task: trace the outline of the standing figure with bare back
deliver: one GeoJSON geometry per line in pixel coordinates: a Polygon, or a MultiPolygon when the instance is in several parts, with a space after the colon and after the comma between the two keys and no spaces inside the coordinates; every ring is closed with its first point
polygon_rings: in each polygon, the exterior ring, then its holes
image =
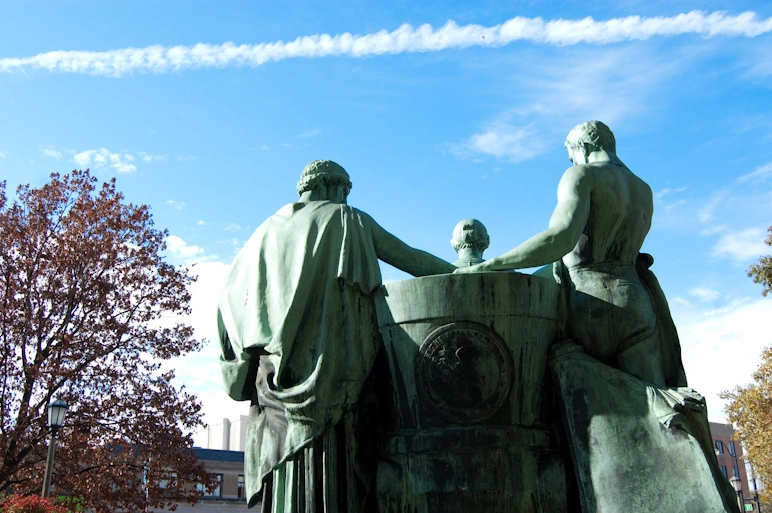
{"type": "Polygon", "coordinates": [[[560,261],[570,288],[569,333],[592,357],[655,385],[686,385],[679,370],[671,371],[672,377],[666,380],[662,366],[657,318],[651,298],[636,269],[636,262],[645,238],[651,226],[653,203],[651,188],[630,170],[617,156],[614,134],[600,121],[589,121],[572,129],[565,142],[569,157],[574,165],[565,172],[558,186],[558,203],[550,220],[549,227],[507,253],[471,267],[458,268],[457,273],[519,269],[544,265],[560,261]]]}
{"type": "Polygon", "coordinates": [[[573,341],[555,344],[551,363],[556,382],[584,512],[617,511],[635,503],[634,511],[670,510],[711,512],[738,511],[732,488],[720,472],[713,451],[703,397],[687,387],[678,338],[664,294],[650,269],[652,257],[640,252],[652,223],[653,201],[652,189],[617,157],[614,133],[601,121],[589,121],[572,128],[564,144],[573,165],[564,172],[558,187],[558,201],[547,228],[508,252],[471,267],[460,267],[455,273],[514,270],[552,264],[554,278],[565,287],[568,300],[565,320],[567,337],[573,341]],[[679,485],[677,476],[662,470],[672,465],[688,467],[692,473],[679,485]]]}

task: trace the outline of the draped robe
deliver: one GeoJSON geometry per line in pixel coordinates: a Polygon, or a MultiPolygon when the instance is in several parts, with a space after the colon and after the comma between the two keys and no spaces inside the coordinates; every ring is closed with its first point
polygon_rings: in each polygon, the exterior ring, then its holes
{"type": "MultiPolygon", "coordinates": [[[[310,447],[354,408],[373,362],[377,347],[372,293],[382,282],[373,240],[371,217],[352,207],[326,201],[311,201],[287,204],[259,227],[236,257],[218,305],[218,333],[222,351],[220,361],[224,386],[232,399],[252,401],[252,421],[248,429],[245,459],[245,477],[249,507],[258,503],[263,482],[274,471],[310,447]]],[[[312,477],[305,485],[305,494],[314,494],[308,487],[315,486],[312,477]]]]}

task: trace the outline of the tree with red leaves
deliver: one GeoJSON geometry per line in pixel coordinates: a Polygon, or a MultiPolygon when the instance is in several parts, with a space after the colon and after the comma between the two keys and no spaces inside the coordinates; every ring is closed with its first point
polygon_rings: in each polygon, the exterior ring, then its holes
{"type": "Polygon", "coordinates": [[[163,316],[189,313],[188,285],[195,279],[184,269],[167,264],[163,258],[165,232],[154,229],[149,207],[125,203],[113,180],[100,186],[87,169],[62,176],[53,173],[49,182],[39,188],[19,186],[14,203],[7,202],[4,182],[0,184],[0,387],[0,493],[38,494],[42,485],[47,447],[46,405],[56,397],[70,404],[65,427],[59,433],[52,485],[57,494],[79,498],[88,510],[138,512],[150,508],[174,507],[174,501],[197,499],[196,483],[214,486],[214,478],[192,454],[192,430],[202,425],[201,406],[193,394],[173,384],[174,371],[161,372],[162,361],[201,349],[188,325],[167,326],[158,321],[163,316]]]}
{"type": "Polygon", "coordinates": [[[0,513],[71,513],[68,509],[53,499],[36,496],[26,496],[16,495],[0,500],[0,513]]]}

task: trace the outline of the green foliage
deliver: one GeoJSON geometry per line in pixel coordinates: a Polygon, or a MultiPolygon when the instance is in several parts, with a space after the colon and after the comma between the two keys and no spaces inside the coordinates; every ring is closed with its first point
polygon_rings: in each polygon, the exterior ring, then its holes
{"type": "MultiPolygon", "coordinates": [[[[759,493],[767,501],[772,500],[772,347],[768,347],[762,353],[760,365],[753,375],[753,383],[745,387],[737,387],[733,390],[721,392],[720,397],[728,401],[725,411],[729,419],[737,428],[736,435],[743,444],[746,460],[750,462],[757,476],[765,486],[759,493]]],[[[748,276],[764,287],[762,294],[766,297],[772,290],[772,255],[760,257],[758,262],[749,268],[748,276]]],[[[772,247],[772,227],[768,229],[769,235],[764,242],[772,247]]]]}
{"type": "MultiPolygon", "coordinates": [[[[756,264],[751,265],[747,272],[748,276],[752,278],[754,282],[762,284],[764,288],[762,292],[764,296],[772,292],[772,255],[765,256],[762,256],[756,264]]],[[[768,228],[769,235],[764,242],[768,245],[772,247],[772,227],[768,228]]]]}
{"type": "Polygon", "coordinates": [[[772,500],[772,494],[770,488],[772,484],[772,346],[763,351],[761,364],[753,375],[754,383],[744,387],[737,387],[733,390],[722,392],[721,397],[729,401],[725,409],[730,421],[737,426],[737,436],[742,443],[745,451],[745,458],[751,463],[758,478],[766,485],[761,494],[768,500],[772,500]]]}

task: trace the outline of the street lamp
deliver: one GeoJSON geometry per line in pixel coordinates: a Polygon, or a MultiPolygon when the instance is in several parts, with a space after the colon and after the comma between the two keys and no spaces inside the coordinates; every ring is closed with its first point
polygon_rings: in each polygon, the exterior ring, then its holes
{"type": "Polygon", "coordinates": [[[742,493],[742,483],[739,477],[734,476],[729,480],[735,490],[737,494],[739,506],[741,511],[744,510],[744,499],[742,493]]]}
{"type": "Polygon", "coordinates": [[[755,475],[752,467],[749,463],[749,467],[751,472],[751,478],[752,480],[754,497],[751,499],[756,503],[757,513],[761,513],[759,498],[757,489],[755,475]]]}
{"type": "Polygon", "coordinates": [[[48,497],[50,490],[51,479],[53,466],[56,437],[58,430],[64,425],[64,420],[68,405],[61,400],[58,399],[48,405],[48,427],[50,434],[50,438],[43,486],[42,497],[48,497]]]}

